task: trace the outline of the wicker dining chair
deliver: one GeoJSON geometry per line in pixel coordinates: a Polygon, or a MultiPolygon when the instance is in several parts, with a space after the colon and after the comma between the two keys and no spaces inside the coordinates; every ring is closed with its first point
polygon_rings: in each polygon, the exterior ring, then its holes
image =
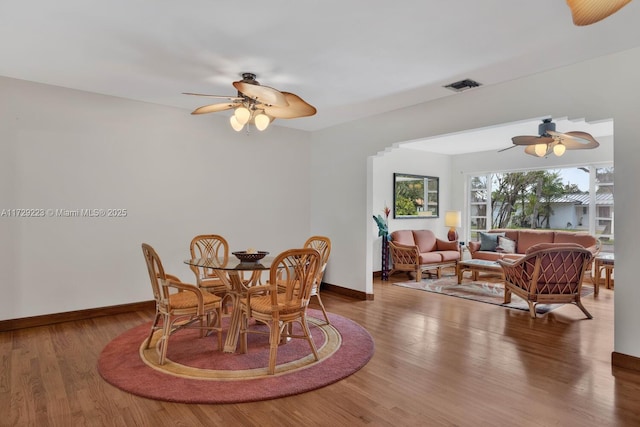
{"type": "Polygon", "coordinates": [[[269,359],[268,374],[274,374],[275,370],[279,343],[285,338],[297,338],[304,339],[308,342],[316,361],[319,357],[307,323],[306,315],[311,292],[321,261],[320,253],[316,249],[310,248],[289,249],[276,256],[270,268],[268,284],[255,286],[248,289],[246,298],[241,299],[240,304],[242,312],[242,317],[240,331],[240,353],[247,353],[247,333],[268,333],[264,331],[249,328],[249,319],[253,318],[258,322],[266,324],[269,330],[270,355],[269,359]],[[302,335],[297,335],[291,332],[293,328],[288,327],[294,323],[299,323],[302,329],[302,335]]]}
{"type": "Polygon", "coordinates": [[[311,297],[315,297],[320,306],[327,324],[330,324],[328,316],[320,295],[320,288],[331,250],[331,241],[328,237],[322,236],[311,236],[305,243],[303,247],[317,249],[321,256],[320,266],[316,275],[313,286],[311,290],[311,297]]]}
{"type": "Polygon", "coordinates": [[[159,355],[159,362],[162,366],[165,362],[170,334],[185,328],[195,328],[200,329],[202,338],[207,330],[217,331],[218,349],[222,349],[222,331],[221,320],[222,314],[220,297],[207,292],[193,285],[181,282],[176,276],[165,273],[162,263],[157,253],[150,245],[143,243],[142,248],[150,279],[156,304],[156,314],[148,337],[146,341],[146,348],[150,347],[154,333],[158,330],[162,329],[162,335],[155,345],[159,355]]]}
{"type": "Polygon", "coordinates": [[[536,304],[561,304],[572,303],[578,306],[588,318],[592,319],[592,316],[581,303],[581,293],[584,275],[592,262],[593,253],[577,244],[548,243],[531,246],[524,257],[517,260],[498,260],[497,262],[502,266],[505,278],[505,288],[504,303],[511,303],[511,292],[524,299],[528,304],[531,317],[536,318],[536,304]]]}
{"type": "MultiPolygon", "coordinates": [[[[223,236],[212,234],[206,235],[198,235],[193,238],[190,244],[190,253],[192,258],[216,258],[222,266],[228,262],[229,254],[229,246],[227,241],[223,236]]],[[[196,283],[198,287],[203,289],[212,294],[217,295],[223,299],[222,304],[225,309],[231,286],[228,280],[225,276],[219,276],[219,273],[211,269],[207,268],[189,265],[196,278],[196,283]]]]}

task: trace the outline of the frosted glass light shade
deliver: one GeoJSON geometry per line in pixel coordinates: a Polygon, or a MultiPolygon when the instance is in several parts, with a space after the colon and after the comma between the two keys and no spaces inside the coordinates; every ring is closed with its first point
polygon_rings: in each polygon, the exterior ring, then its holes
{"type": "Polygon", "coordinates": [[[234,115],[230,117],[230,123],[233,129],[238,132],[242,130],[244,126],[243,124],[239,123],[235,115],[234,115]]]}
{"type": "Polygon", "coordinates": [[[237,121],[242,125],[246,124],[249,120],[251,116],[251,113],[247,108],[243,107],[238,107],[235,111],[234,115],[237,121]]]}
{"type": "Polygon", "coordinates": [[[632,0],[566,0],[571,11],[574,24],[578,26],[584,26],[593,24],[608,17],[616,12],[632,0]]]}
{"type": "Polygon", "coordinates": [[[566,149],[566,148],[563,144],[559,143],[554,146],[553,149],[554,154],[559,157],[563,155],[565,153],[566,149]]]}
{"type": "Polygon", "coordinates": [[[257,129],[261,131],[265,130],[269,125],[270,124],[270,120],[268,116],[264,114],[261,113],[255,116],[254,122],[257,129]]]}
{"type": "Polygon", "coordinates": [[[536,144],[534,148],[534,150],[535,154],[539,157],[543,157],[546,154],[547,150],[547,144],[536,144]]]}

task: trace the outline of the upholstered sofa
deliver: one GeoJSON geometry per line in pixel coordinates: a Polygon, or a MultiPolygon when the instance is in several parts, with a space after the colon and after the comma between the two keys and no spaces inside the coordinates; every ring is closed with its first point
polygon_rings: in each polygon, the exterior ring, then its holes
{"type": "Polygon", "coordinates": [[[484,233],[479,233],[479,241],[469,241],[468,246],[472,258],[493,261],[500,259],[515,260],[522,258],[530,247],[543,243],[575,243],[590,251],[595,256],[600,251],[601,243],[597,238],[587,233],[564,231],[532,229],[494,229],[484,233]]]}
{"type": "Polygon", "coordinates": [[[389,243],[389,249],[393,265],[390,275],[401,270],[414,275],[417,282],[421,280],[423,271],[431,271],[435,270],[438,278],[441,277],[441,269],[444,267],[455,267],[461,255],[460,249],[458,241],[447,241],[436,238],[435,234],[429,230],[398,230],[391,233],[391,239],[389,243]]]}

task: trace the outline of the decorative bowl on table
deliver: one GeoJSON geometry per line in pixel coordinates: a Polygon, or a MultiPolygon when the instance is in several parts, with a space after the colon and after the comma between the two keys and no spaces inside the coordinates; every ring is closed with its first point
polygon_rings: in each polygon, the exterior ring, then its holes
{"type": "Polygon", "coordinates": [[[238,258],[242,262],[256,262],[265,257],[270,252],[264,251],[257,251],[253,252],[243,251],[237,251],[231,253],[238,258]]]}

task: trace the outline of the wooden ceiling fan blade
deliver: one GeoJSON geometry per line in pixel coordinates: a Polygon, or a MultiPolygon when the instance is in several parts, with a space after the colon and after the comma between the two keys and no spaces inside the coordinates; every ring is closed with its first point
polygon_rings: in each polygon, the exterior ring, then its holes
{"type": "Polygon", "coordinates": [[[545,137],[525,135],[523,136],[516,136],[512,138],[513,145],[526,145],[547,144],[553,142],[553,137],[545,137]]]}
{"type": "Polygon", "coordinates": [[[194,96],[209,97],[222,99],[226,99],[230,101],[240,101],[243,99],[240,97],[236,96],[216,95],[207,94],[193,93],[184,92],[182,94],[194,96]]]}
{"type": "Polygon", "coordinates": [[[288,104],[288,107],[266,106],[264,109],[267,114],[276,118],[287,119],[311,116],[316,114],[317,109],[295,94],[287,92],[282,92],[288,104]]]}
{"type": "Polygon", "coordinates": [[[232,84],[239,92],[250,98],[254,99],[263,104],[281,107],[289,106],[283,93],[271,87],[254,84],[241,81],[237,81],[232,84]]]}
{"type": "Polygon", "coordinates": [[[210,113],[228,110],[236,107],[242,104],[238,102],[239,103],[223,103],[206,105],[198,108],[194,110],[191,114],[194,115],[210,113]]]}

